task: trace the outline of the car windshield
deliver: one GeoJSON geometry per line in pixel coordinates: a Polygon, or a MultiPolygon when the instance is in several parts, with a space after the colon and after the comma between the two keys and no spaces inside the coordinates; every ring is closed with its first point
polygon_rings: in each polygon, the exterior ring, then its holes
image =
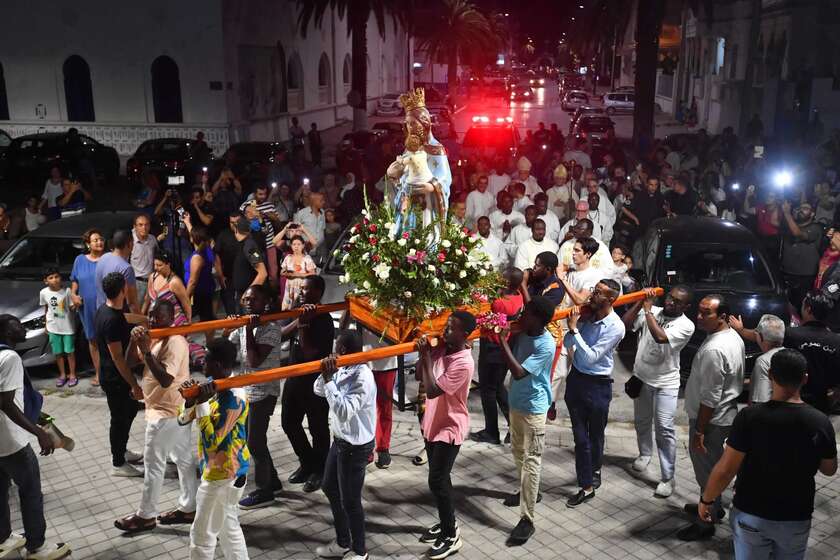
{"type": "Polygon", "coordinates": [[[604,132],[611,128],[611,121],[606,118],[584,118],[581,122],[582,127],[588,130],[599,132],[604,132]]]}
{"type": "Polygon", "coordinates": [[[772,277],[765,262],[757,251],[751,247],[740,245],[731,245],[692,243],[665,243],[663,251],[663,264],[660,281],[664,285],[687,284],[705,288],[717,286],[738,291],[768,291],[774,288],[772,277]]]}
{"type": "Polygon", "coordinates": [[[138,154],[142,155],[153,154],[161,154],[170,157],[186,157],[188,154],[187,150],[188,144],[181,142],[176,142],[156,141],[143,143],[138,150],[138,154]]]}
{"type": "Polygon", "coordinates": [[[57,267],[62,274],[69,274],[75,259],[82,251],[84,242],[79,238],[24,237],[5,254],[0,262],[0,274],[7,276],[40,276],[45,267],[57,267]]]}
{"type": "Polygon", "coordinates": [[[467,131],[462,144],[464,148],[479,148],[492,147],[502,149],[509,148],[514,146],[512,130],[507,128],[498,128],[488,127],[486,128],[471,128],[467,131]]]}

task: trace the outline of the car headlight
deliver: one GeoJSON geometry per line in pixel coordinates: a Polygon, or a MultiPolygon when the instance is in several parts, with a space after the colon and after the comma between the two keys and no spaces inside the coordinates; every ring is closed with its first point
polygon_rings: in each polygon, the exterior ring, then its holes
{"type": "Polygon", "coordinates": [[[28,321],[22,323],[22,326],[28,331],[34,330],[41,329],[45,328],[46,320],[46,315],[42,315],[28,321]]]}

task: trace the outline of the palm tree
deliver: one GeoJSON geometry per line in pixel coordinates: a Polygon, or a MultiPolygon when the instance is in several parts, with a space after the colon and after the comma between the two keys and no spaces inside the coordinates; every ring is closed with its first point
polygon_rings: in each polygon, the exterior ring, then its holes
{"type": "Polygon", "coordinates": [[[301,10],[298,15],[298,26],[304,38],[311,22],[314,22],[316,28],[320,28],[328,9],[334,9],[341,19],[347,17],[348,33],[351,37],[351,50],[352,66],[351,91],[348,97],[348,102],[353,109],[353,130],[367,129],[367,25],[371,14],[375,19],[379,33],[384,39],[386,15],[391,15],[395,25],[400,24],[405,28],[413,8],[413,0],[297,0],[301,10]]]}
{"type": "Polygon", "coordinates": [[[474,60],[484,53],[496,51],[501,39],[493,32],[497,27],[472,3],[467,0],[439,0],[429,7],[429,18],[421,18],[416,29],[418,39],[417,48],[426,51],[432,63],[440,61],[447,63],[447,79],[450,98],[454,99],[457,92],[457,69],[459,61],[474,60]]]}

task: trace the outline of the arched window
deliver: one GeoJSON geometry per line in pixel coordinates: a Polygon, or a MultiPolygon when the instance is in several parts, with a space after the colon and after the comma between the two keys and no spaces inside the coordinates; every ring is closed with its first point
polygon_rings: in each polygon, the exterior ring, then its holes
{"type": "Polygon", "coordinates": [[[319,102],[322,104],[330,103],[332,95],[331,94],[331,84],[332,80],[330,62],[326,53],[322,53],[319,61],[318,74],[319,98],[319,102]]]}
{"type": "Polygon", "coordinates": [[[8,105],[3,67],[0,63],[0,120],[9,120],[9,114],[8,105]]]}
{"type": "Polygon", "coordinates": [[[151,68],[153,101],[155,122],[166,123],[178,123],[183,122],[180,80],[178,67],[174,60],[167,56],[160,56],[153,61],[151,68]]]}
{"type": "Polygon", "coordinates": [[[86,61],[81,56],[73,55],[66,59],[63,65],[63,71],[67,116],[68,121],[89,122],[95,121],[95,117],[90,70],[86,61]]]}
{"type": "Polygon", "coordinates": [[[286,58],[285,51],[281,43],[277,41],[275,57],[273,61],[273,65],[272,72],[274,76],[276,96],[280,99],[278,107],[279,113],[285,113],[288,109],[286,82],[287,84],[286,69],[286,58]]]}
{"type": "Polygon", "coordinates": [[[344,59],[343,68],[343,82],[345,86],[351,85],[352,70],[351,65],[351,58],[350,54],[347,54],[344,59]]]}
{"type": "Polygon", "coordinates": [[[288,87],[290,90],[302,89],[303,79],[303,72],[301,62],[298,53],[294,53],[289,60],[287,73],[288,87]]]}

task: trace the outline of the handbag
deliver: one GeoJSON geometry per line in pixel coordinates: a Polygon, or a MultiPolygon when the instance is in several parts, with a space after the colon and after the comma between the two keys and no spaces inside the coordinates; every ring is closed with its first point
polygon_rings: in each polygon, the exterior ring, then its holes
{"type": "Polygon", "coordinates": [[[643,385],[643,381],[636,376],[632,375],[625,384],[624,389],[626,394],[632,399],[638,398],[641,392],[643,385]]]}

